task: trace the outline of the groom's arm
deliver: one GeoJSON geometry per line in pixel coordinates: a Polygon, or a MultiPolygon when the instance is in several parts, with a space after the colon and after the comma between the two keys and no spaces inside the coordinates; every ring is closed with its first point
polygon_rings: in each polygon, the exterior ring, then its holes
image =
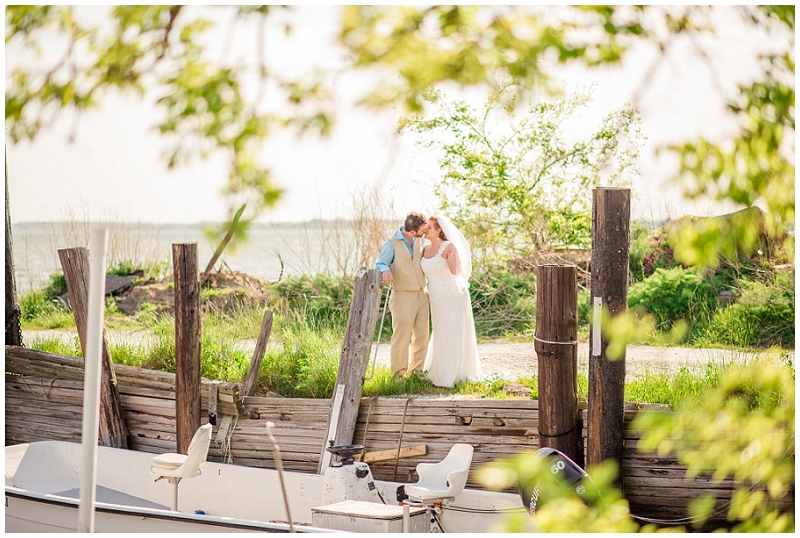
{"type": "Polygon", "coordinates": [[[389,266],[394,260],[394,249],[391,240],[387,240],[384,244],[375,266],[375,268],[381,271],[381,277],[383,282],[389,283],[393,283],[393,278],[389,266]]]}

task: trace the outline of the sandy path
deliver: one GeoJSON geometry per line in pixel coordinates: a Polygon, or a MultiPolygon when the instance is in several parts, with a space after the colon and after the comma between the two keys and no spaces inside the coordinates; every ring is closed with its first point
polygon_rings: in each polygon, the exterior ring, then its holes
{"type": "MultiPolygon", "coordinates": [[[[695,371],[703,370],[708,362],[722,364],[746,362],[755,359],[759,354],[728,350],[707,348],[661,347],[631,344],[626,349],[626,378],[630,379],[646,371],[655,372],[678,372],[683,366],[695,371]]],[[[532,343],[504,342],[494,342],[478,343],[478,350],[483,372],[487,376],[496,375],[509,380],[536,375],[538,367],[537,357],[532,343]]],[[[23,338],[27,343],[39,338],[58,338],[64,341],[70,341],[78,336],[75,330],[51,330],[49,331],[23,331],[23,338]]],[[[144,340],[151,338],[148,332],[120,331],[107,331],[108,342],[144,340]]],[[[588,376],[589,345],[587,341],[578,343],[578,370],[588,376]]],[[[388,342],[378,346],[376,364],[389,366],[390,361],[389,354],[390,348],[388,342]]],[[[243,340],[240,344],[244,349],[252,350],[256,344],[254,340],[243,340]]],[[[370,358],[370,364],[376,351],[373,346],[370,358]]],[[[790,357],[794,362],[794,353],[790,352],[790,357]]]]}

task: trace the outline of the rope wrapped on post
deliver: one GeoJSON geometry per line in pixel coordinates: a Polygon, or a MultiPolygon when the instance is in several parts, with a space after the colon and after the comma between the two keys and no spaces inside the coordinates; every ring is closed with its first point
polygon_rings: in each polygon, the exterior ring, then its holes
{"type": "Polygon", "coordinates": [[[546,340],[540,338],[534,334],[533,338],[536,341],[543,343],[557,345],[574,345],[579,344],[577,340],[559,342],[546,340]]]}

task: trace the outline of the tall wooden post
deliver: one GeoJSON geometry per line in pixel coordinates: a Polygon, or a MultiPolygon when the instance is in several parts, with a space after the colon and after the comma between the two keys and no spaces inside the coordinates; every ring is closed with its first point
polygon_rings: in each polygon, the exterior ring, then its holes
{"type": "Polygon", "coordinates": [[[608,340],[601,332],[599,318],[601,310],[607,310],[612,316],[626,312],[629,265],[630,205],[630,188],[596,188],[593,193],[591,276],[592,318],[590,337],[587,464],[597,464],[608,459],[615,460],[619,466],[618,483],[621,484],[623,447],[625,359],[624,355],[616,360],[609,360],[606,355],[608,340]]]}
{"type": "MultiPolygon", "coordinates": [[[[104,335],[103,334],[102,351],[102,360],[100,417],[98,441],[99,445],[117,448],[127,448],[127,429],[124,422],[113,364],[104,335]]],[[[88,310],[88,285],[90,274],[90,265],[88,248],[82,247],[57,250],[64,274],[66,284],[84,358],[86,358],[88,310]]]]}
{"type": "Polygon", "coordinates": [[[537,266],[536,334],[534,338],[534,345],[538,359],[539,424],[539,447],[553,447],[562,452],[580,465],[583,459],[579,446],[581,430],[578,426],[577,352],[577,267],[573,265],[558,265],[549,264],[537,266]]]}
{"type": "Polygon", "coordinates": [[[329,416],[326,430],[328,434],[320,455],[319,473],[324,473],[330,455],[326,450],[331,439],[335,445],[344,445],[351,444],[353,440],[366,371],[369,361],[378,315],[381,292],[381,278],[379,270],[362,268],[355,279],[353,295],[349,313],[332,403],[332,409],[329,416]]]}
{"type": "Polygon", "coordinates": [[[20,308],[16,299],[16,291],[15,272],[13,254],[13,238],[11,224],[8,183],[7,157],[6,155],[5,166],[5,345],[22,346],[22,339],[20,321],[20,308]]]}
{"type": "Polygon", "coordinates": [[[195,432],[200,426],[201,396],[201,336],[200,289],[198,273],[197,243],[181,243],[172,245],[174,276],[174,282],[176,371],[175,386],[177,452],[185,454],[195,432]]]}

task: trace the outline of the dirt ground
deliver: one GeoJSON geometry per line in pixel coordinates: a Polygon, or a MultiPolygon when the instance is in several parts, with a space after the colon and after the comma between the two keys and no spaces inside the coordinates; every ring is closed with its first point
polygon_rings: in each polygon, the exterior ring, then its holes
{"type": "MultiPolygon", "coordinates": [[[[673,347],[661,347],[642,345],[628,345],[625,358],[626,364],[626,378],[631,379],[647,371],[654,372],[677,372],[684,366],[694,371],[702,370],[711,361],[719,364],[742,363],[756,358],[758,354],[727,350],[673,347]]],[[[478,352],[481,362],[483,374],[487,376],[496,374],[501,378],[512,380],[537,374],[538,362],[533,343],[488,342],[478,344],[478,352]]],[[[589,352],[589,342],[585,341],[578,344],[578,370],[588,376],[589,352]]],[[[378,347],[377,364],[389,365],[389,344],[382,344],[378,347]]]]}
{"type": "MultiPolygon", "coordinates": [[[[628,345],[626,352],[626,379],[631,379],[647,371],[654,372],[677,372],[682,366],[697,371],[702,371],[709,362],[722,364],[747,362],[756,358],[758,354],[719,349],[670,347],[661,347],[642,345],[628,345]]],[[[494,341],[478,344],[478,351],[484,376],[496,375],[510,381],[537,374],[538,365],[537,356],[532,342],[528,343],[494,341]]],[[[37,338],[48,337],[57,337],[67,342],[77,337],[75,330],[52,330],[50,331],[23,331],[23,341],[30,342],[37,338]]],[[[589,348],[588,340],[578,343],[578,370],[588,376],[589,348]]],[[[146,333],[107,331],[109,343],[119,339],[143,339],[148,337],[146,333]]],[[[390,362],[390,347],[388,343],[382,343],[377,348],[376,364],[389,366],[390,362]]],[[[255,339],[240,342],[243,348],[251,350],[255,347],[255,339]]],[[[374,345],[370,355],[370,365],[375,357],[374,345]]],[[[794,362],[794,352],[789,355],[794,362]]]]}

